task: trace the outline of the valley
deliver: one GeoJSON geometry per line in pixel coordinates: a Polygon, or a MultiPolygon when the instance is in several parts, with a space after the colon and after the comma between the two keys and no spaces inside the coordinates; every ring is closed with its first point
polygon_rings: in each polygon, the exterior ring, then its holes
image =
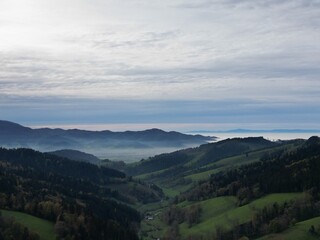
{"type": "Polygon", "coordinates": [[[151,1],[147,0],[0,0],[0,240],[320,240],[320,0],[277,1],[273,0],[176,0],[151,1]]]}
{"type": "MultiPolygon", "coordinates": [[[[14,221],[21,225],[20,229],[27,228],[34,239],[52,240],[52,233],[59,238],[74,239],[142,239],[146,240],[161,239],[192,239],[196,240],[227,239],[317,239],[320,227],[320,196],[318,190],[320,186],[320,140],[317,136],[306,140],[298,139],[272,142],[261,137],[234,138],[153,156],[133,163],[117,162],[107,160],[101,161],[93,155],[73,150],[44,153],[25,148],[13,149],[0,148],[0,186],[1,192],[0,211],[3,222],[14,221]],[[39,232],[35,226],[45,225],[45,232],[39,232]]],[[[0,234],[9,234],[1,230],[0,234]]]]}

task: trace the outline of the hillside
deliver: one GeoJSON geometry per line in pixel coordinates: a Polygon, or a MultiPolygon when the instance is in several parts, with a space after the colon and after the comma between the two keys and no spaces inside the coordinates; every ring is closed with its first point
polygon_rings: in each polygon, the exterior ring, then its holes
{"type": "Polygon", "coordinates": [[[6,121],[0,121],[0,146],[10,148],[30,148],[44,152],[53,151],[64,149],[72,149],[87,152],[96,156],[113,160],[124,160],[128,161],[139,160],[144,157],[152,156],[163,152],[172,151],[192,146],[197,146],[207,142],[216,138],[197,135],[188,135],[173,131],[168,132],[158,129],[152,129],[141,131],[136,131],[114,132],[106,130],[102,131],[90,131],[75,129],[68,130],[44,128],[36,129],[28,128],[12,122],[6,121]]]}
{"type": "Polygon", "coordinates": [[[119,239],[137,239],[136,232],[140,219],[140,214],[130,206],[139,205],[150,202],[159,201],[162,197],[162,192],[156,186],[135,181],[129,178],[123,173],[116,170],[87,163],[74,161],[29,149],[17,149],[11,150],[0,148],[0,209],[23,212],[50,221],[55,224],[56,234],[60,237],[75,237],[79,239],[114,239],[114,235],[119,239]]]}
{"type": "MultiPolygon", "coordinates": [[[[218,160],[214,163],[223,162],[218,171],[209,174],[199,182],[195,181],[188,185],[187,191],[175,192],[173,188],[169,186],[166,190],[175,196],[167,205],[162,204],[157,207],[151,207],[144,213],[154,217],[148,220],[143,220],[141,233],[146,240],[160,237],[164,239],[238,239],[243,236],[253,239],[265,236],[263,239],[317,239],[320,233],[319,229],[320,223],[320,197],[319,193],[320,185],[320,139],[315,136],[306,141],[299,140],[284,142],[272,147],[264,148],[218,160]],[[246,157],[254,157],[247,162],[246,157]],[[312,224],[314,230],[310,230],[312,224]]],[[[158,180],[152,174],[139,175],[145,179],[158,180]]],[[[194,175],[184,175],[185,179],[194,175]]]]}
{"type": "Polygon", "coordinates": [[[180,185],[184,189],[193,182],[193,175],[204,173],[206,177],[213,171],[218,171],[229,166],[233,166],[258,160],[260,155],[268,151],[273,148],[285,145],[285,143],[277,142],[279,143],[272,142],[260,137],[255,138],[246,138],[242,139],[238,138],[225,140],[213,143],[205,144],[195,148],[191,148],[178,151],[171,153],[163,154],[129,165],[124,169],[127,174],[135,176],[137,178],[156,183],[165,188],[175,188],[180,185]],[[228,162],[227,158],[237,157],[241,157],[228,162]],[[259,156],[253,157],[257,151],[262,151],[259,156]]]}

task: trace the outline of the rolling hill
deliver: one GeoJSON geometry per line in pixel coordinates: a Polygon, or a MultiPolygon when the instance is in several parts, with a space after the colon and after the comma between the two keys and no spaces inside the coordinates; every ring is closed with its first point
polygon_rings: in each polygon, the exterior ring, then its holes
{"type": "Polygon", "coordinates": [[[127,174],[135,176],[137,178],[153,182],[164,188],[179,189],[182,191],[186,190],[192,183],[192,182],[207,176],[214,172],[220,171],[229,167],[234,167],[246,163],[258,160],[260,156],[272,149],[286,145],[286,143],[280,142],[272,142],[260,137],[255,137],[253,138],[239,138],[229,139],[213,143],[205,144],[195,148],[190,148],[170,153],[163,154],[152,157],[146,160],[142,160],[138,163],[128,164],[124,170],[127,174]]]}
{"type": "MultiPolygon", "coordinates": [[[[192,163],[201,162],[201,156],[205,156],[204,151],[199,155],[195,154],[186,161],[178,160],[179,170],[172,176],[165,176],[166,168],[153,169],[148,173],[143,161],[130,167],[138,169],[141,165],[144,172],[136,177],[160,184],[170,198],[167,204],[161,203],[157,208],[154,204],[145,209],[145,214],[150,217],[143,220],[141,234],[146,239],[160,238],[165,239],[235,239],[291,239],[295,240],[306,239],[317,239],[320,235],[320,197],[319,193],[320,185],[320,138],[312,137],[307,140],[294,140],[274,143],[268,146],[257,145],[257,142],[265,142],[261,139],[232,139],[220,144],[232,144],[236,142],[241,145],[235,148],[234,155],[212,155],[212,161],[208,161],[198,169],[196,174],[190,174],[190,169],[183,168],[183,166],[196,166],[192,163]],[[257,147],[252,147],[248,152],[236,151],[249,142],[257,147]],[[222,156],[221,160],[214,156],[222,156]],[[178,180],[174,183],[175,175],[178,180]],[[216,166],[209,170],[210,166],[216,166]]],[[[170,169],[173,165],[175,153],[170,156],[170,169]]],[[[184,154],[194,152],[197,148],[182,151],[184,154]]],[[[150,158],[150,161],[159,161],[163,158],[150,158]]],[[[217,142],[209,145],[219,145],[217,142]]]]}

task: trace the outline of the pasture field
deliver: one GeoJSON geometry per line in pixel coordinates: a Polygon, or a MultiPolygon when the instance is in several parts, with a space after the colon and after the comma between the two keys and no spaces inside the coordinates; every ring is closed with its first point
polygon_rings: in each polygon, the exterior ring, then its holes
{"type": "MultiPolygon", "coordinates": [[[[219,197],[198,202],[190,202],[186,201],[176,205],[182,208],[187,208],[193,205],[200,205],[202,210],[200,222],[190,227],[184,222],[179,225],[179,231],[183,239],[191,235],[197,236],[195,235],[209,236],[215,233],[215,229],[219,227],[226,230],[232,228],[233,225],[247,222],[251,220],[254,212],[260,210],[266,206],[270,206],[275,203],[281,204],[285,202],[289,202],[303,197],[303,193],[280,193],[276,194],[271,194],[263,197],[243,206],[238,206],[237,198],[233,196],[229,196],[219,197]]],[[[143,219],[141,226],[141,232],[144,240],[145,239],[161,238],[168,229],[170,227],[166,225],[161,221],[161,213],[166,210],[164,204],[161,209],[160,206],[150,205],[148,213],[153,219],[143,219]]]]}
{"type": "Polygon", "coordinates": [[[1,210],[2,215],[6,217],[12,217],[18,222],[26,227],[32,231],[37,232],[40,237],[41,240],[55,240],[56,236],[54,230],[54,223],[51,222],[31,215],[15,211],[1,210]]]}
{"type": "Polygon", "coordinates": [[[312,225],[316,228],[320,226],[320,217],[316,217],[308,220],[296,223],[294,226],[283,232],[278,234],[271,234],[258,239],[256,240],[314,240],[319,239],[319,236],[316,236],[309,233],[309,230],[312,225]]]}
{"type": "MultiPolygon", "coordinates": [[[[199,223],[189,228],[187,224],[185,223],[180,224],[180,232],[183,237],[190,235],[196,235],[205,233],[210,234],[215,231],[217,227],[228,230],[235,224],[241,224],[247,222],[251,220],[254,212],[261,209],[266,206],[269,206],[275,203],[281,204],[287,202],[294,200],[303,196],[303,193],[281,193],[279,194],[271,194],[256,200],[250,203],[243,206],[238,207],[236,198],[231,196],[214,198],[198,203],[202,209],[202,213],[201,218],[199,223]]],[[[184,207],[190,206],[192,204],[186,204],[184,207]]]]}

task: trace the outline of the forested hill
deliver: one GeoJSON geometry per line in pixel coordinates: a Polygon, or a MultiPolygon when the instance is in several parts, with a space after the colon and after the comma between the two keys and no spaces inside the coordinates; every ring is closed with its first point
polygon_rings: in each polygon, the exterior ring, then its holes
{"type": "Polygon", "coordinates": [[[266,155],[262,157],[260,161],[239,167],[228,171],[220,172],[211,176],[209,180],[203,181],[197,186],[183,195],[190,200],[206,199],[219,196],[228,195],[238,195],[241,205],[265,194],[273,193],[294,192],[300,192],[312,188],[317,191],[320,189],[320,137],[312,137],[295,150],[282,149],[266,155]]]}
{"type": "Polygon", "coordinates": [[[6,209],[24,212],[54,222],[56,226],[56,232],[59,238],[92,239],[137,239],[136,231],[140,220],[140,214],[126,204],[135,204],[140,201],[150,202],[159,201],[162,195],[161,190],[152,185],[144,185],[129,178],[123,173],[113,169],[98,166],[87,163],[74,161],[48,154],[41,153],[30,149],[15,149],[11,150],[0,148],[0,209],[6,209]]]}
{"type": "Polygon", "coordinates": [[[125,174],[119,171],[110,168],[102,167],[98,167],[89,163],[72,161],[66,158],[56,156],[49,153],[43,153],[29,149],[19,148],[21,149],[8,149],[0,148],[0,160],[6,160],[12,164],[19,165],[25,168],[31,168],[38,173],[49,174],[51,173],[69,177],[80,178],[91,181],[97,183],[107,183],[112,178],[125,178],[125,174]]]}
{"type": "Polygon", "coordinates": [[[176,177],[183,173],[193,171],[200,168],[205,165],[214,163],[217,160],[241,154],[249,153],[250,151],[278,146],[280,143],[271,142],[261,137],[251,137],[247,138],[238,138],[228,139],[213,143],[204,144],[198,147],[186,149],[170,153],[157,155],[146,160],[143,160],[136,164],[129,165],[126,170],[131,175],[149,174],[154,173],[156,174],[161,171],[161,175],[165,178],[172,175],[176,177]]]}
{"type": "MultiPolygon", "coordinates": [[[[277,239],[298,240],[305,239],[316,240],[320,237],[320,137],[312,137],[306,141],[300,139],[278,142],[270,142],[262,138],[232,139],[162,156],[170,163],[179,160],[178,167],[172,166],[161,170],[148,172],[137,176],[137,178],[151,181],[163,186],[166,194],[172,197],[166,208],[152,209],[152,213],[157,219],[143,221],[143,234],[149,240],[157,237],[168,240],[184,239],[205,240],[221,240],[228,239],[232,240],[247,239],[277,239]],[[185,154],[190,157],[188,161],[183,162],[184,157],[176,158],[177,154],[185,154]],[[211,149],[215,149],[210,156],[207,151],[199,151],[199,149],[211,149]],[[197,163],[204,161],[206,165],[197,168],[197,163]],[[161,216],[157,217],[160,210],[161,216]]],[[[143,166],[144,162],[155,161],[156,157],[139,163],[143,166]]],[[[139,169],[139,165],[133,167],[139,169]]]]}
{"type": "Polygon", "coordinates": [[[177,219],[178,223],[175,228],[170,227],[169,234],[165,239],[176,239],[172,235],[180,237],[178,229],[188,223],[189,227],[184,229],[184,239],[212,239],[208,237],[210,230],[215,237],[214,239],[239,239],[243,236],[249,237],[244,239],[258,239],[263,236],[267,239],[319,239],[320,233],[319,225],[320,207],[320,137],[312,137],[306,141],[301,142],[294,147],[281,148],[276,151],[271,151],[258,161],[228,170],[215,173],[208,180],[204,180],[195,185],[188,191],[176,196],[172,204],[163,215],[163,220],[168,226],[172,226],[173,219],[177,219]],[[208,213],[201,213],[201,206],[206,207],[209,202],[220,204],[219,200],[226,204],[228,203],[223,201],[235,201],[225,210],[221,209],[219,214],[213,213],[220,210],[212,210],[217,206],[213,205],[208,211],[214,216],[218,216],[223,222],[227,223],[223,228],[215,223],[210,226],[208,213]],[[299,228],[306,220],[317,225],[306,225],[297,232],[299,228]],[[291,231],[295,231],[298,236],[284,237],[291,231]],[[194,236],[188,236],[185,232],[190,233],[194,236]],[[282,233],[278,237],[274,233],[282,233]],[[301,221],[301,225],[294,225],[301,221]],[[184,207],[186,204],[190,208],[184,207]],[[200,231],[205,229],[206,232],[200,231]]]}

